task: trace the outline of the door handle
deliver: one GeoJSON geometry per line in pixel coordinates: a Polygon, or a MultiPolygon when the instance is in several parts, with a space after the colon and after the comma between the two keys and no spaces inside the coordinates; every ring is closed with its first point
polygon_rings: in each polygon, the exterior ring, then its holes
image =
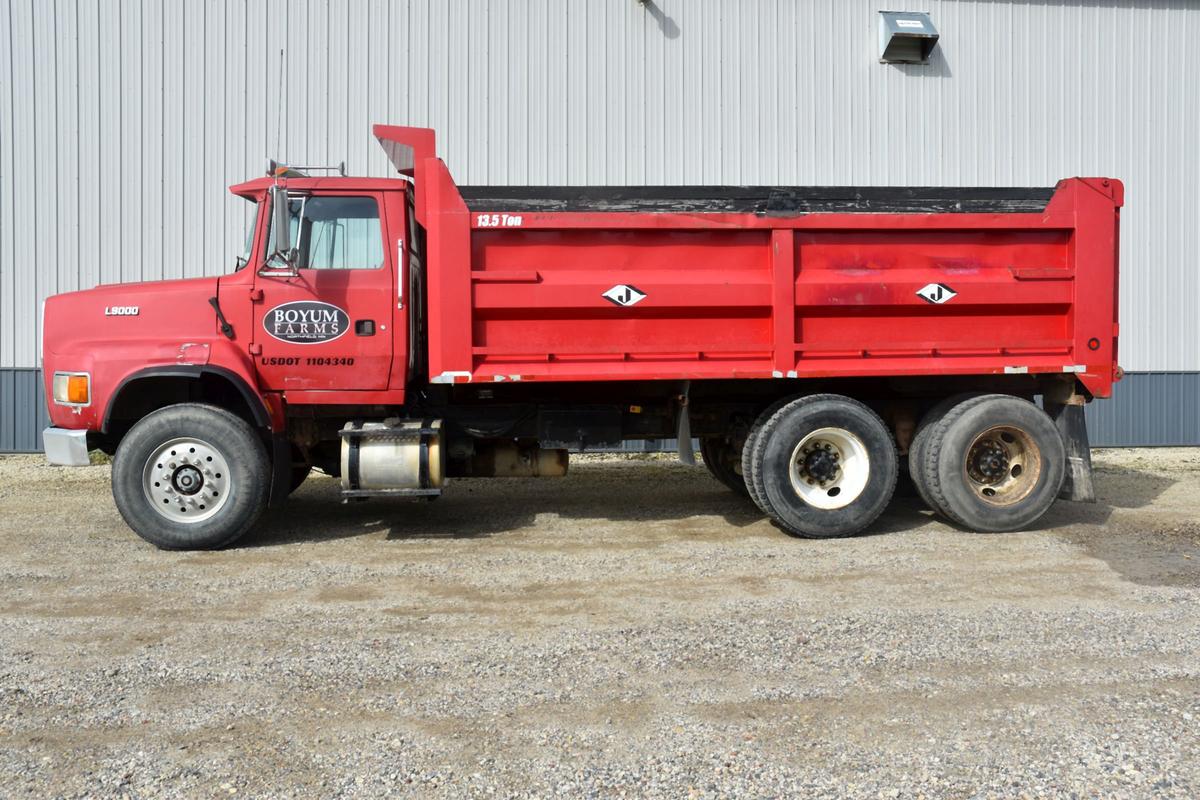
{"type": "Polygon", "coordinates": [[[365,319],[363,320],[356,320],[355,325],[355,334],[359,336],[375,336],[375,320],[365,319]]]}

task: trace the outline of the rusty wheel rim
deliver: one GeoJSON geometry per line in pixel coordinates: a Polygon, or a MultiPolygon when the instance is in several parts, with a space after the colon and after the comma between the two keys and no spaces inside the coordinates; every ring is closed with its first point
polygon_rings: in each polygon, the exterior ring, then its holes
{"type": "Polygon", "coordinates": [[[994,426],[979,434],[967,449],[963,465],[968,484],[978,498],[989,505],[1004,506],[1018,502],[1028,496],[1036,486],[1042,470],[1042,460],[1040,450],[1027,431],[1011,426],[994,426]]]}

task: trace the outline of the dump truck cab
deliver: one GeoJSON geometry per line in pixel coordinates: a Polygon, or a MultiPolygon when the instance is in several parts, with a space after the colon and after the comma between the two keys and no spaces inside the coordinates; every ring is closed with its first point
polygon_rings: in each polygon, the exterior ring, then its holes
{"type": "Polygon", "coordinates": [[[243,268],[220,279],[222,310],[232,326],[245,325],[257,386],[262,392],[287,393],[290,402],[308,405],[364,401],[403,404],[410,375],[410,328],[415,320],[411,300],[420,293],[410,283],[409,266],[419,262],[407,180],[292,176],[282,182],[268,177],[232,187],[234,193],[258,205],[250,246],[243,268]],[[291,252],[284,255],[275,241],[274,205],[286,196],[291,252]]]}
{"type": "Polygon", "coordinates": [[[409,280],[408,265],[415,262],[410,183],[404,180],[306,176],[292,172],[284,179],[265,177],[231,187],[233,193],[256,205],[244,252],[223,276],[101,286],[49,298],[43,311],[44,363],[52,428],[46,433],[51,450],[70,461],[83,462],[88,435],[92,445],[111,450],[140,417],[168,397],[207,399],[233,406],[254,425],[283,430],[284,392],[296,404],[403,403],[411,372],[410,327],[416,320],[405,297],[420,297],[417,273],[409,280]],[[285,262],[272,241],[273,187],[286,193],[293,244],[285,262]]]}

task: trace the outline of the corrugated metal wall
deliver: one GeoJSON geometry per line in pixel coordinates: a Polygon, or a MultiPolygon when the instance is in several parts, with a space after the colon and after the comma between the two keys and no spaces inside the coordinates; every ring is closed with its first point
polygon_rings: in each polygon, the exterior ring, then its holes
{"type": "Polygon", "coordinates": [[[1200,445],[1200,411],[1196,402],[1200,394],[1200,373],[1169,373],[1154,372],[1130,374],[1116,386],[1112,400],[1088,404],[1086,408],[1087,423],[1090,439],[1095,446],[1176,445],[1200,445]]]}
{"type": "Polygon", "coordinates": [[[877,10],[912,5],[860,0],[489,0],[367,1],[0,0],[0,232],[0,368],[37,366],[39,303],[45,295],[106,282],[224,272],[240,249],[246,214],[225,185],[262,173],[268,154],[299,162],[347,162],[353,172],[387,175],[386,160],[368,133],[372,121],[437,127],[441,152],[460,183],[607,184],[705,183],[1043,185],[1072,174],[1117,175],[1128,184],[1122,234],[1122,362],[1128,371],[1200,371],[1200,90],[1200,2],[924,0],[942,38],[929,67],[877,64],[877,10]],[[283,92],[279,95],[281,49],[285,50],[283,92]]]}
{"type": "Polygon", "coordinates": [[[46,408],[44,391],[41,381],[41,371],[37,369],[0,369],[0,452],[26,452],[42,449],[41,432],[49,423],[46,408]]]}

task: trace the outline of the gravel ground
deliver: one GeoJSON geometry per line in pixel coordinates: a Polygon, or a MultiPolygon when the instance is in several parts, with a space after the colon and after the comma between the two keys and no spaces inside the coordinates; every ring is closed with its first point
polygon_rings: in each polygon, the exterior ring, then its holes
{"type": "Polygon", "coordinates": [[[911,499],[900,499],[868,537],[822,542],[788,539],[705,473],[656,457],[580,459],[565,480],[457,481],[438,503],[337,503],[335,481],[316,476],[239,548],[215,553],[159,553],[125,528],[108,495],[108,467],[59,470],[33,457],[0,457],[0,794],[7,796],[586,796],[677,797],[834,795],[864,797],[1198,796],[1200,787],[1200,449],[1098,452],[1098,505],[1057,504],[1036,532],[999,535],[968,534],[934,520],[911,499]]]}

